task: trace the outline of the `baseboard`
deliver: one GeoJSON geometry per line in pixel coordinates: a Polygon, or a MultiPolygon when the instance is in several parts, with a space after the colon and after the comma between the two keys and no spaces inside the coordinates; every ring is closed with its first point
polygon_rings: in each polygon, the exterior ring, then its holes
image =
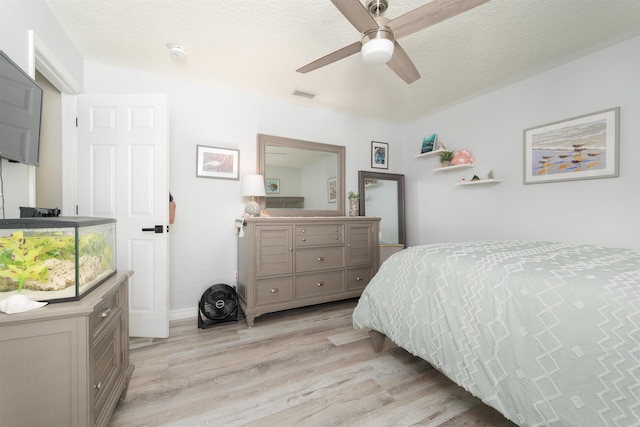
{"type": "Polygon", "coordinates": [[[187,308],[175,310],[169,310],[169,321],[186,319],[191,318],[197,318],[198,314],[198,307],[192,308],[187,308]]]}

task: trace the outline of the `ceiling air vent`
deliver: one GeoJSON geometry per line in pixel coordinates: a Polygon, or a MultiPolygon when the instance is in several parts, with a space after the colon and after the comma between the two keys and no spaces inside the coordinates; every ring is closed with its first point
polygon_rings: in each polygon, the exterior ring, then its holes
{"type": "Polygon", "coordinates": [[[316,96],[316,94],[300,90],[295,90],[293,93],[293,95],[303,97],[305,98],[312,99],[316,96]]]}

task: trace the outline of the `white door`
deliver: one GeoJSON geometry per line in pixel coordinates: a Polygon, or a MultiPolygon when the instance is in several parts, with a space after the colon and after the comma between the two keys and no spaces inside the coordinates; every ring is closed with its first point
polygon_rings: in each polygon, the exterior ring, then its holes
{"type": "Polygon", "coordinates": [[[117,219],[117,269],[122,270],[134,270],[129,289],[130,336],[167,337],[169,333],[168,308],[169,260],[168,211],[169,202],[168,173],[168,112],[166,95],[142,94],[125,95],[83,95],[78,97],[78,116],[77,165],[78,216],[112,217],[117,219]]]}

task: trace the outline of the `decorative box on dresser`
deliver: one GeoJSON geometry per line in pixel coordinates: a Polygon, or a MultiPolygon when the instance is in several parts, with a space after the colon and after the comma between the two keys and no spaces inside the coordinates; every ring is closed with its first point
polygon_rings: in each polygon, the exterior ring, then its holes
{"type": "Polygon", "coordinates": [[[246,218],[238,242],[238,292],[240,304],[245,314],[249,326],[253,326],[255,318],[263,314],[293,308],[357,297],[378,270],[378,249],[379,217],[307,217],[303,218],[279,217],[254,218],[246,218]]]}
{"type": "Polygon", "coordinates": [[[0,426],[107,426],[117,402],[126,392],[133,368],[129,361],[128,327],[128,280],[133,272],[119,272],[78,301],[50,304],[36,310],[9,315],[0,313],[0,426]]]}

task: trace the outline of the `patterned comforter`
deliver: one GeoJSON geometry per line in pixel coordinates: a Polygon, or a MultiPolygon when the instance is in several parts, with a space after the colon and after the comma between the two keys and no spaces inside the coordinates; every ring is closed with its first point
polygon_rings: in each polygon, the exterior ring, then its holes
{"type": "Polygon", "coordinates": [[[427,361],[460,385],[521,426],[640,426],[640,254],[636,251],[584,245],[526,241],[485,241],[410,247],[390,257],[367,286],[354,312],[353,323],[356,328],[370,328],[381,332],[398,345],[427,361]]]}

